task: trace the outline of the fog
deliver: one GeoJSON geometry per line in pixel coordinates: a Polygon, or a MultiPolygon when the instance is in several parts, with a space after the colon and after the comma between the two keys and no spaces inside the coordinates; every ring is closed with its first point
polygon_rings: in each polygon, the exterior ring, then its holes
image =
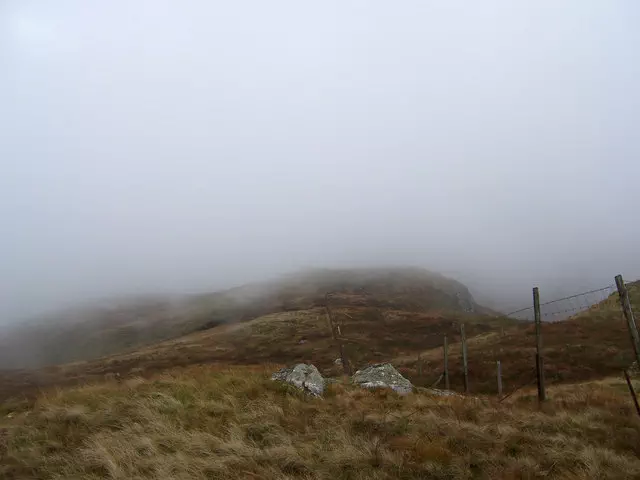
{"type": "Polygon", "coordinates": [[[211,2],[3,0],[0,11],[0,324],[93,298],[141,293],[194,292],[223,288],[307,267],[414,265],[439,271],[467,283],[480,300],[506,307],[529,301],[532,285],[557,295],[609,284],[617,272],[629,279],[640,277],[640,259],[637,252],[640,158],[639,5],[631,1],[432,2],[428,1],[257,1],[211,2]]]}

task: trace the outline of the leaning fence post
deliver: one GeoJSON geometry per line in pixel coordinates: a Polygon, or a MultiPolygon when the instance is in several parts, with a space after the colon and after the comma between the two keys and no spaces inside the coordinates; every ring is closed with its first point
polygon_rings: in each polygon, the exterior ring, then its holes
{"type": "Polygon", "coordinates": [[[627,370],[625,368],[624,372],[625,378],[632,398],[637,412],[640,417],[640,406],[633,386],[629,375],[627,370]]]}
{"type": "Polygon", "coordinates": [[[538,397],[539,401],[545,401],[546,397],[544,371],[544,363],[542,353],[541,317],[539,295],[539,291],[538,287],[534,287],[533,290],[534,312],[536,340],[536,367],[538,390],[538,397]]]}
{"type": "Polygon", "coordinates": [[[467,348],[465,330],[464,323],[461,323],[460,327],[462,347],[463,363],[464,387],[465,393],[469,393],[468,365],[467,356],[467,348]]]}
{"type": "Polygon", "coordinates": [[[501,363],[498,359],[497,364],[497,383],[498,395],[501,396],[503,391],[502,386],[502,376],[501,363]]]}
{"type": "Polygon", "coordinates": [[[615,280],[619,295],[621,306],[626,320],[638,367],[640,368],[640,340],[632,309],[631,308],[628,291],[623,280],[622,275],[616,275],[615,280]]]}
{"type": "Polygon", "coordinates": [[[444,337],[443,351],[444,349],[444,371],[445,389],[448,390],[450,389],[449,371],[448,364],[448,340],[446,334],[444,337]]]}

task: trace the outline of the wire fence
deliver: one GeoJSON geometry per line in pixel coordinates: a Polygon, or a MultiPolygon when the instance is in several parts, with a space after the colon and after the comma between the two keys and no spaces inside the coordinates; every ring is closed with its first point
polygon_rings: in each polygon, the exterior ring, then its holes
{"type": "MultiPolygon", "coordinates": [[[[614,284],[604,287],[541,303],[540,308],[541,319],[547,322],[551,322],[564,320],[579,313],[602,305],[602,302],[616,292],[616,286],[614,284]]],[[[524,321],[534,321],[534,307],[532,305],[509,313],[505,316],[524,321]]]]}
{"type": "MultiPolygon", "coordinates": [[[[541,301],[539,289],[534,287],[531,305],[508,313],[507,317],[534,324],[536,339],[530,345],[536,348],[535,359],[532,353],[531,361],[536,366],[531,370],[527,370],[520,376],[522,369],[521,362],[526,360],[518,359],[518,366],[508,378],[511,391],[503,396],[503,387],[502,362],[496,357],[495,384],[500,401],[506,400],[520,390],[535,383],[538,385],[538,401],[546,401],[545,376],[551,374],[549,379],[552,384],[563,379],[568,367],[550,356],[551,365],[545,368],[545,352],[542,340],[545,329],[543,323],[560,322],[574,317],[588,311],[590,317],[595,313],[596,318],[610,319],[612,315],[624,314],[632,341],[635,360],[640,366],[640,335],[633,316],[632,298],[639,304],[635,287],[631,296],[620,274],[615,279],[617,283],[547,301],[541,301]],[[536,308],[538,308],[539,316],[536,320],[536,308]]],[[[346,375],[351,375],[351,368],[345,347],[343,333],[344,319],[335,317],[330,300],[334,293],[330,292],[325,295],[325,305],[333,337],[339,349],[340,361],[346,375]]],[[[415,366],[418,377],[427,380],[426,384],[435,389],[444,380],[446,390],[450,389],[449,381],[450,377],[447,335],[443,337],[443,370],[434,372],[434,378],[423,378],[423,369],[425,365],[419,354],[415,366]]],[[[464,321],[457,324],[460,329],[460,358],[455,371],[458,376],[462,372],[465,393],[469,393],[469,376],[466,341],[464,330],[464,321]]],[[[482,388],[486,390],[488,382],[485,369],[481,376],[483,384],[482,388]]],[[[499,338],[507,338],[502,327],[499,338]]],[[[640,416],[640,402],[638,402],[638,413],[640,416]]],[[[527,328],[527,335],[534,330],[527,328]]],[[[498,351],[503,352],[502,343],[498,351]]],[[[625,364],[624,369],[628,370],[629,366],[625,364]]],[[[635,392],[631,393],[635,401],[635,392]]],[[[493,354],[497,353],[498,349],[494,349],[493,354]]],[[[564,332],[560,329],[555,331],[564,332]]]]}

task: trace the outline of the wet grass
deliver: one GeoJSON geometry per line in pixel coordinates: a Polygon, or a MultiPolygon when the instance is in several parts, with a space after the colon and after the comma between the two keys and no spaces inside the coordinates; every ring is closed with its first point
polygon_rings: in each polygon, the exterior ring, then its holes
{"type": "Polygon", "coordinates": [[[267,378],[276,366],[261,368],[238,367],[232,368],[192,367],[176,370],[147,379],[135,378],[62,390],[39,398],[35,404],[3,421],[0,437],[0,477],[10,479],[153,479],[164,478],[187,479],[236,478],[287,479],[418,479],[485,478],[489,479],[546,478],[570,479],[585,478],[603,479],[638,478],[640,474],[640,426],[622,384],[616,380],[561,387],[550,392],[551,399],[540,409],[528,390],[501,404],[490,398],[442,398],[423,393],[401,397],[389,391],[363,391],[344,384],[332,385],[324,399],[314,399],[267,378]]]}

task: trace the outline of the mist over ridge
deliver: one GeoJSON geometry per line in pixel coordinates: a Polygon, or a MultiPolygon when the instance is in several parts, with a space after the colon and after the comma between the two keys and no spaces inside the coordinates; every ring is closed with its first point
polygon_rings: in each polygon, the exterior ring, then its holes
{"type": "Polygon", "coordinates": [[[640,35],[635,27],[639,7],[631,2],[536,2],[514,5],[491,1],[480,4],[409,1],[400,5],[379,1],[305,5],[290,0],[266,4],[255,1],[226,4],[195,1],[187,5],[116,1],[90,5],[74,0],[56,4],[11,0],[0,5],[0,304],[0,326],[103,298],[213,292],[308,268],[353,268],[403,265],[428,268],[466,284],[481,305],[507,310],[528,304],[534,284],[546,299],[608,285],[619,272],[630,280],[640,277],[634,207],[638,202],[640,97],[636,49],[640,35]]]}

